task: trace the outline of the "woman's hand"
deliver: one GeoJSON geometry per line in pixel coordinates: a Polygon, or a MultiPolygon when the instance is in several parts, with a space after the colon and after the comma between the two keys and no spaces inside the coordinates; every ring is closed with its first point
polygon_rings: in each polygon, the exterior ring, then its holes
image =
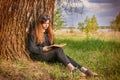
{"type": "Polygon", "coordinates": [[[51,48],[47,46],[45,46],[44,48],[43,46],[43,51],[47,51],[46,52],[51,50],[51,48]]]}

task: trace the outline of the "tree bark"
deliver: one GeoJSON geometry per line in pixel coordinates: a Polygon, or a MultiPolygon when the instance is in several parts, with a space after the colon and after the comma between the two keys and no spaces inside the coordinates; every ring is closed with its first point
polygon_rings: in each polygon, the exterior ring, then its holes
{"type": "MultiPolygon", "coordinates": [[[[29,56],[25,48],[25,41],[27,33],[26,30],[30,25],[30,24],[32,21],[36,21],[38,17],[41,14],[45,12],[49,14],[53,17],[54,11],[54,4],[55,0],[0,0],[0,60],[13,60],[11,61],[29,59],[29,56]]],[[[53,19],[52,17],[52,21],[53,23],[53,19]]]]}

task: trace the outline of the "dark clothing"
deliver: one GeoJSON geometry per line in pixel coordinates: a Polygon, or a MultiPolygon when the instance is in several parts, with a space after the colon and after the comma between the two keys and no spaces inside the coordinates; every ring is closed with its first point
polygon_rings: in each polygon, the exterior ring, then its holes
{"type": "Polygon", "coordinates": [[[28,49],[30,53],[30,57],[34,60],[43,61],[51,62],[58,61],[62,63],[63,63],[66,67],[68,63],[70,63],[74,65],[74,66],[79,68],[80,70],[81,66],[82,65],[80,65],[74,61],[74,60],[67,56],[65,54],[63,51],[63,49],[59,47],[55,47],[51,49],[52,50],[45,52],[44,50],[43,52],[43,47],[46,46],[50,46],[51,45],[49,39],[47,32],[44,33],[44,35],[45,41],[41,44],[36,44],[36,39],[34,35],[34,31],[33,31],[29,33],[27,39],[27,49],[28,49]]]}

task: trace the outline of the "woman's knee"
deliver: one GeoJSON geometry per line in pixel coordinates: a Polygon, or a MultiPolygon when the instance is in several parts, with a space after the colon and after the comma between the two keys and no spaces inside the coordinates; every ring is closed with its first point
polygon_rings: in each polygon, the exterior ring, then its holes
{"type": "Polygon", "coordinates": [[[56,49],[56,53],[60,53],[64,51],[63,50],[61,47],[57,47],[56,49]]]}

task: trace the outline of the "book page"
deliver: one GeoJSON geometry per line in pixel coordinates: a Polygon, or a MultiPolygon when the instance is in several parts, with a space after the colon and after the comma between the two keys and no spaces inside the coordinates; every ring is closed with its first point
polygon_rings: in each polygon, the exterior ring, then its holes
{"type": "Polygon", "coordinates": [[[67,44],[63,43],[61,44],[55,44],[48,46],[51,47],[62,47],[66,45],[67,44]]]}

